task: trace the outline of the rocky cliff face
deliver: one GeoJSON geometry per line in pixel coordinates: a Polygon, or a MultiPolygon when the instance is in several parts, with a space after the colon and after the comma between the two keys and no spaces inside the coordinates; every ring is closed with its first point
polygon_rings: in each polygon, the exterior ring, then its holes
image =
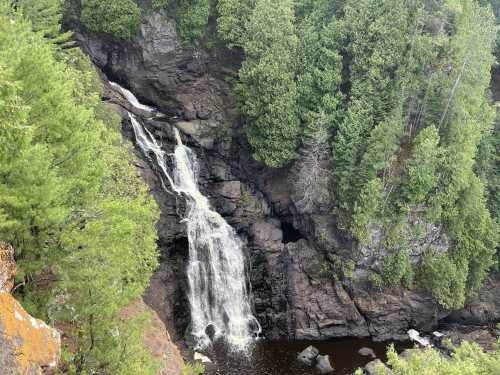
{"type": "MultiPolygon", "coordinates": [[[[450,313],[441,311],[427,294],[416,291],[393,290],[375,291],[366,282],[367,270],[374,266],[369,249],[362,251],[339,235],[335,217],[326,206],[305,214],[297,209],[292,181],[300,178],[294,168],[271,170],[253,161],[230,95],[230,87],[226,80],[238,68],[238,54],[220,50],[198,51],[182,43],[177,36],[174,23],[165,12],[154,12],[145,8],[145,17],[140,36],[128,44],[87,32],[74,20],[70,23],[80,44],[97,66],[110,78],[128,86],[145,104],[152,104],[168,115],[164,122],[144,119],[147,126],[170,151],[173,147],[172,126],[177,126],[184,134],[186,143],[195,150],[201,163],[201,187],[213,205],[237,231],[247,244],[251,283],[257,317],[263,326],[265,335],[270,338],[323,339],[345,336],[370,336],[376,339],[403,338],[409,328],[429,330],[450,313]],[[354,262],[354,280],[339,280],[324,270],[320,243],[325,241],[339,250],[339,256],[347,258],[349,254],[361,254],[354,262]]],[[[187,241],[183,226],[178,219],[177,210],[182,208],[182,202],[165,192],[151,165],[142,161],[138,166],[160,206],[162,214],[158,226],[161,250],[161,266],[154,277],[145,299],[178,338],[182,337],[189,323],[189,312],[186,297],[185,265],[187,254],[187,241]]],[[[127,104],[108,89],[105,98],[127,108],[127,104]]],[[[124,116],[124,134],[132,139],[131,127],[124,116]]],[[[424,246],[437,238],[421,238],[419,244],[424,246]]],[[[479,314],[482,321],[491,319],[489,314],[479,314]]],[[[436,228],[429,228],[429,235],[436,236],[436,228]]],[[[483,309],[485,305],[480,303],[471,309],[483,309]]],[[[498,305],[486,309],[498,311],[498,305]]]]}
{"type": "Polygon", "coordinates": [[[10,294],[13,285],[16,268],[14,260],[14,251],[11,246],[0,243],[0,373],[6,375],[32,375],[51,374],[57,369],[61,348],[61,342],[59,332],[42,321],[32,318],[10,294]]]}

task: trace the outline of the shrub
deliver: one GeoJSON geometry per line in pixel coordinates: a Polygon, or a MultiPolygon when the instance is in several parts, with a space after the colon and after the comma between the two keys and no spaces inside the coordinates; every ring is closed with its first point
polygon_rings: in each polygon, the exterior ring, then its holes
{"type": "Polygon", "coordinates": [[[107,1],[99,0],[82,0],[81,22],[90,30],[96,32],[100,32],[109,34],[121,39],[127,40],[133,38],[140,31],[141,17],[141,13],[139,8],[133,0],[111,0],[107,1]]]}

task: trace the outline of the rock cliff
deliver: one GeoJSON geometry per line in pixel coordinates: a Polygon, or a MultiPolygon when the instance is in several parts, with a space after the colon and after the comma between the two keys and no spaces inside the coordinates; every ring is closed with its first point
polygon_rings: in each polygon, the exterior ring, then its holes
{"type": "Polygon", "coordinates": [[[59,332],[42,321],[31,317],[13,297],[10,293],[13,285],[16,267],[14,260],[14,251],[11,246],[0,243],[0,372],[4,375],[32,375],[51,374],[56,370],[60,356],[61,346],[61,341],[59,332]]]}
{"type": "MultiPolygon", "coordinates": [[[[197,50],[181,42],[176,32],[175,23],[165,11],[155,12],[145,6],[141,34],[131,42],[117,41],[105,36],[89,33],[74,19],[68,21],[68,26],[74,30],[76,38],[98,68],[110,78],[128,87],[145,103],[157,106],[168,117],[162,121],[143,119],[148,127],[169,151],[173,148],[172,126],[177,126],[184,134],[185,142],[195,150],[200,161],[202,189],[213,205],[237,231],[246,244],[250,263],[250,276],[256,314],[263,327],[265,336],[271,338],[320,339],[348,336],[370,336],[376,339],[405,338],[407,329],[431,330],[446,316],[468,319],[471,315],[484,323],[495,317],[500,305],[490,306],[489,286],[468,308],[475,313],[460,312],[454,315],[440,309],[425,292],[397,289],[374,291],[366,281],[367,272],[377,264],[370,259],[371,249],[359,249],[356,244],[343,237],[338,229],[335,215],[326,206],[304,214],[297,208],[295,190],[290,182],[300,178],[294,167],[277,170],[266,168],[253,160],[231,97],[231,87],[227,82],[237,69],[241,58],[238,53],[215,48],[209,51],[197,50]],[[340,259],[354,262],[353,278],[338,278],[325,271],[322,262],[322,245],[324,241],[335,248],[340,259]]],[[[183,204],[165,191],[152,166],[143,160],[138,166],[160,206],[162,214],[158,227],[161,250],[161,264],[145,296],[146,303],[152,307],[177,339],[182,337],[189,324],[189,311],[186,296],[185,264],[188,252],[186,235],[177,215],[183,204]]],[[[439,228],[429,228],[429,236],[418,241],[415,256],[430,242],[447,243],[439,234],[439,228]]],[[[108,88],[105,98],[127,109],[126,104],[108,88]]],[[[124,133],[129,139],[133,136],[130,125],[124,115],[124,133]]],[[[498,287],[500,280],[496,276],[489,281],[498,287]]]]}

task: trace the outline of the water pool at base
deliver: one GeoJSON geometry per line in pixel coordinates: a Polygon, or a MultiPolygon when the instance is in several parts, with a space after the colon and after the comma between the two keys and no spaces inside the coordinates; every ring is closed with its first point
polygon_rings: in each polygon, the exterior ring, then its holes
{"type": "Polygon", "coordinates": [[[215,363],[206,370],[209,375],[318,375],[314,367],[307,367],[297,362],[296,355],[311,344],[319,350],[321,355],[329,354],[332,366],[335,370],[334,375],[352,374],[357,367],[362,367],[373,359],[369,357],[364,357],[357,352],[363,347],[372,348],[379,359],[386,361],[386,347],[393,343],[399,352],[412,347],[411,343],[407,342],[374,342],[368,339],[336,339],[329,341],[261,341],[256,344],[250,356],[246,357],[239,354],[229,354],[223,345],[216,345],[209,355],[215,363]]]}

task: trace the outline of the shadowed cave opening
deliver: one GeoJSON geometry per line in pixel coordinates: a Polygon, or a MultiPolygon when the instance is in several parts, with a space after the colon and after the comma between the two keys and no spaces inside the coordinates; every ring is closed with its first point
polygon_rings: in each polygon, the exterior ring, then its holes
{"type": "Polygon", "coordinates": [[[283,234],[282,242],[285,244],[299,241],[299,240],[304,238],[300,232],[293,226],[293,224],[286,222],[282,221],[284,222],[281,222],[281,227],[283,234]]]}

